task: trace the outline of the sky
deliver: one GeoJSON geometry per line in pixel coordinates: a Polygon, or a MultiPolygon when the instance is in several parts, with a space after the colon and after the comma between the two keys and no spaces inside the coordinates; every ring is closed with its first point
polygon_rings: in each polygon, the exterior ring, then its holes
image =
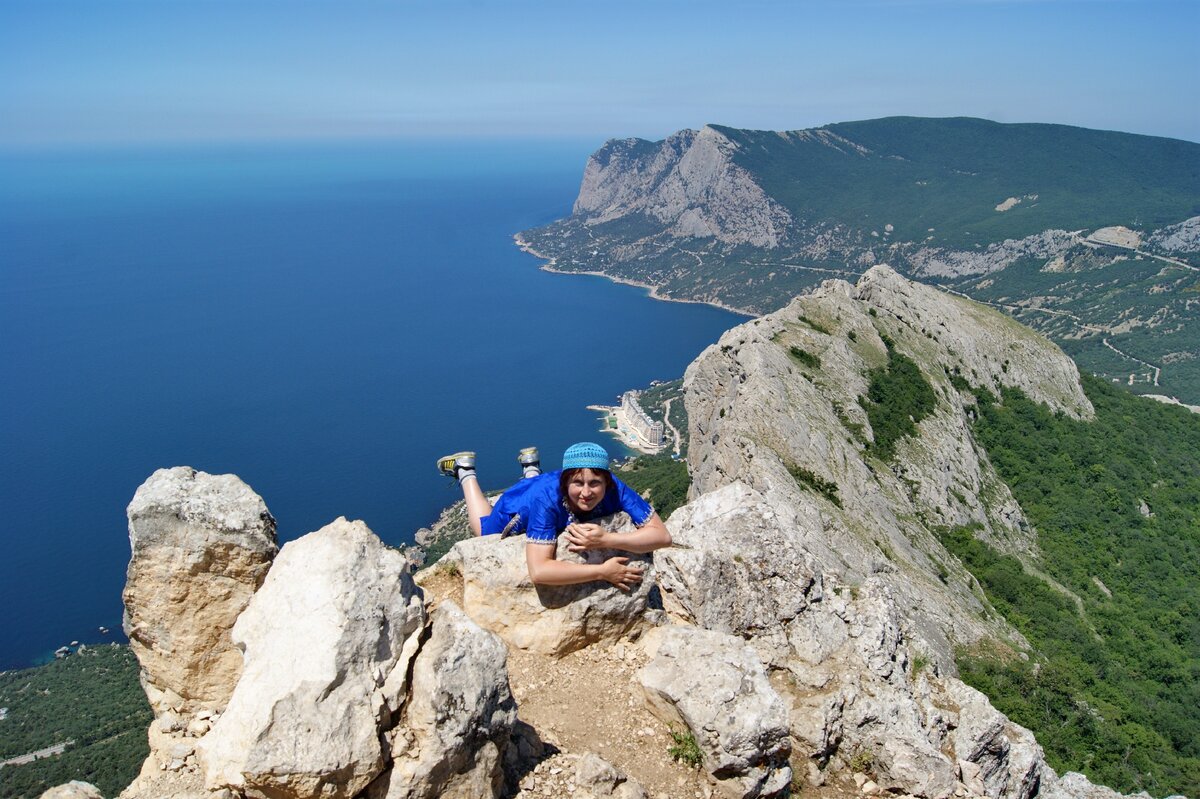
{"type": "Polygon", "coordinates": [[[0,146],[302,139],[417,138],[659,139],[677,130],[711,123],[781,131],[892,115],[981,117],[1003,122],[1051,122],[1200,141],[1200,0],[654,0],[597,2],[505,0],[0,0],[0,146]]]}

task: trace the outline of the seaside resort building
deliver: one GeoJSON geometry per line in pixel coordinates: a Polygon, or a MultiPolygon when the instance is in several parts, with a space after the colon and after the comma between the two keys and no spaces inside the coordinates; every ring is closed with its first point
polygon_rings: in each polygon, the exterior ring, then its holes
{"type": "Polygon", "coordinates": [[[627,391],[622,395],[621,406],[623,414],[631,429],[648,445],[659,449],[663,444],[663,423],[651,419],[640,406],[637,399],[638,393],[634,391],[627,391]]]}

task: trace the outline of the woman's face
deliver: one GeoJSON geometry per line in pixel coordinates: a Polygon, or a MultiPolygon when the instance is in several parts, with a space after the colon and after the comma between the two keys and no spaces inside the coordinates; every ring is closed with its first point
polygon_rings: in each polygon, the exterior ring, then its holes
{"type": "Polygon", "coordinates": [[[575,473],[567,484],[568,503],[574,508],[582,512],[590,512],[598,505],[605,495],[606,487],[606,481],[601,473],[588,468],[584,468],[575,473]]]}

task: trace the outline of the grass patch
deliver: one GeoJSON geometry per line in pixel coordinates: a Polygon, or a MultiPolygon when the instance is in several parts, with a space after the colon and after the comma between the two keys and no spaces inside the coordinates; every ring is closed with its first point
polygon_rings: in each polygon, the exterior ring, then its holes
{"type": "Polygon", "coordinates": [[[789,353],[795,360],[804,365],[815,369],[819,369],[821,365],[821,361],[819,357],[797,346],[790,346],[789,353]]]}
{"type": "Polygon", "coordinates": [[[798,319],[812,329],[823,334],[827,335],[831,334],[830,330],[823,325],[813,320],[805,315],[801,314],[798,319]]]}
{"type": "Polygon", "coordinates": [[[676,730],[673,726],[669,731],[673,742],[668,749],[668,753],[673,760],[694,768],[699,768],[703,761],[703,756],[694,735],[688,730],[676,730]]]}
{"type": "Polygon", "coordinates": [[[849,768],[853,772],[870,773],[875,765],[875,757],[874,753],[868,750],[860,750],[853,755],[848,764],[849,768]]]}
{"type": "Polygon", "coordinates": [[[787,466],[789,472],[800,486],[811,490],[826,498],[836,506],[842,509],[842,503],[838,494],[838,487],[835,482],[826,480],[808,469],[795,465],[787,466]]]}

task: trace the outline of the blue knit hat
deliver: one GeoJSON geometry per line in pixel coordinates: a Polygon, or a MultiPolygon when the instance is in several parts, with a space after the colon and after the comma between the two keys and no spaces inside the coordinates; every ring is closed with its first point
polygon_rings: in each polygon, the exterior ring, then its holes
{"type": "Polygon", "coordinates": [[[562,469],[587,468],[609,470],[609,457],[604,448],[594,443],[586,442],[581,442],[572,445],[564,452],[562,469]]]}

